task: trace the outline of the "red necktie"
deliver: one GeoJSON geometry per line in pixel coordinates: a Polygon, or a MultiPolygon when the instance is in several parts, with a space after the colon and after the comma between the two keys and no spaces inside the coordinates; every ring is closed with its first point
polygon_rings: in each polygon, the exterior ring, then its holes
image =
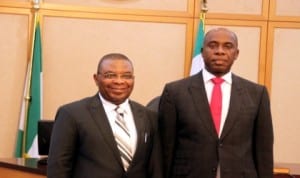
{"type": "Polygon", "coordinates": [[[219,135],[220,126],[220,124],[222,109],[222,96],[221,85],[224,80],[221,78],[213,78],[212,81],[214,84],[213,90],[212,93],[210,106],[211,112],[213,119],[216,130],[219,135]]]}

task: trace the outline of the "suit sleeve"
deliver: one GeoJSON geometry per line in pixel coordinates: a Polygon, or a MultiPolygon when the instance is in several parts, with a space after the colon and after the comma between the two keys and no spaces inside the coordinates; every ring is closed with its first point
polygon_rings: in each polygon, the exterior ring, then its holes
{"type": "Polygon", "coordinates": [[[150,158],[149,169],[148,171],[151,178],[163,178],[162,161],[161,154],[161,145],[158,129],[158,117],[157,113],[153,112],[151,112],[151,115],[150,120],[154,136],[153,137],[153,141],[151,154],[150,158]]]}
{"type": "Polygon", "coordinates": [[[176,134],[176,113],[174,101],[173,102],[174,97],[172,97],[169,89],[166,85],[165,87],[162,94],[159,107],[159,128],[161,140],[162,148],[162,152],[163,164],[164,174],[166,178],[169,178],[172,167],[174,147],[176,134]]]}
{"type": "Polygon", "coordinates": [[[257,169],[259,178],[272,178],[273,176],[273,143],[274,141],[272,119],[270,107],[270,103],[268,93],[265,87],[264,88],[261,97],[261,102],[260,104],[256,122],[255,131],[254,141],[255,145],[255,153],[257,169]]]}
{"type": "Polygon", "coordinates": [[[76,147],[76,126],[74,121],[70,115],[65,108],[60,108],[57,113],[55,118],[55,122],[53,127],[49,152],[47,171],[47,178],[71,178],[72,169],[73,167],[72,163],[74,162],[74,155],[76,147]]]}

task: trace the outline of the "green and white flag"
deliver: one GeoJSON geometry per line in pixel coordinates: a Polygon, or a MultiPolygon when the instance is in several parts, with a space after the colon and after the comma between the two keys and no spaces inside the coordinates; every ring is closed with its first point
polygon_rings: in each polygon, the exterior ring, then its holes
{"type": "Polygon", "coordinates": [[[205,19],[203,14],[200,18],[199,24],[198,27],[198,31],[195,46],[193,56],[190,73],[190,76],[195,74],[199,72],[204,66],[203,58],[202,57],[201,53],[201,49],[203,45],[204,35],[205,35],[204,26],[204,21],[205,19]]]}
{"type": "Polygon", "coordinates": [[[38,151],[37,130],[37,126],[38,122],[41,118],[42,114],[42,63],[41,38],[41,35],[39,22],[35,20],[34,37],[32,51],[32,59],[29,63],[25,81],[24,93],[24,97],[22,102],[21,109],[16,147],[15,153],[15,157],[39,157],[38,151]]]}

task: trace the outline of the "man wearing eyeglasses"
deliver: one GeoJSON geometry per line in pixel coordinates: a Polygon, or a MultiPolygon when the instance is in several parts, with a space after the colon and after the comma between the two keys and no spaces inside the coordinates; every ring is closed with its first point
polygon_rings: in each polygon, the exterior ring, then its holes
{"type": "Polygon", "coordinates": [[[48,161],[47,178],[127,178],[162,178],[161,166],[160,145],[159,138],[157,134],[157,117],[155,113],[147,109],[143,106],[129,99],[134,86],[134,71],[132,63],[129,58],[122,54],[116,53],[113,53],[103,56],[98,65],[97,72],[94,76],[95,82],[100,91],[94,96],[83,99],[60,107],[56,115],[51,141],[48,161]]]}

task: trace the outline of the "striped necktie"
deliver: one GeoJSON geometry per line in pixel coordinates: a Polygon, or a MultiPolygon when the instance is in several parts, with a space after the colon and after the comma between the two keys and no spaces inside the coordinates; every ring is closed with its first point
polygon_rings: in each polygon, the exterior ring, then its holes
{"type": "Polygon", "coordinates": [[[117,114],[117,116],[115,120],[116,129],[114,135],[120,154],[123,165],[125,170],[127,171],[132,159],[132,148],[130,142],[130,133],[125,121],[124,116],[124,110],[118,106],[117,107],[115,110],[117,114]]]}

